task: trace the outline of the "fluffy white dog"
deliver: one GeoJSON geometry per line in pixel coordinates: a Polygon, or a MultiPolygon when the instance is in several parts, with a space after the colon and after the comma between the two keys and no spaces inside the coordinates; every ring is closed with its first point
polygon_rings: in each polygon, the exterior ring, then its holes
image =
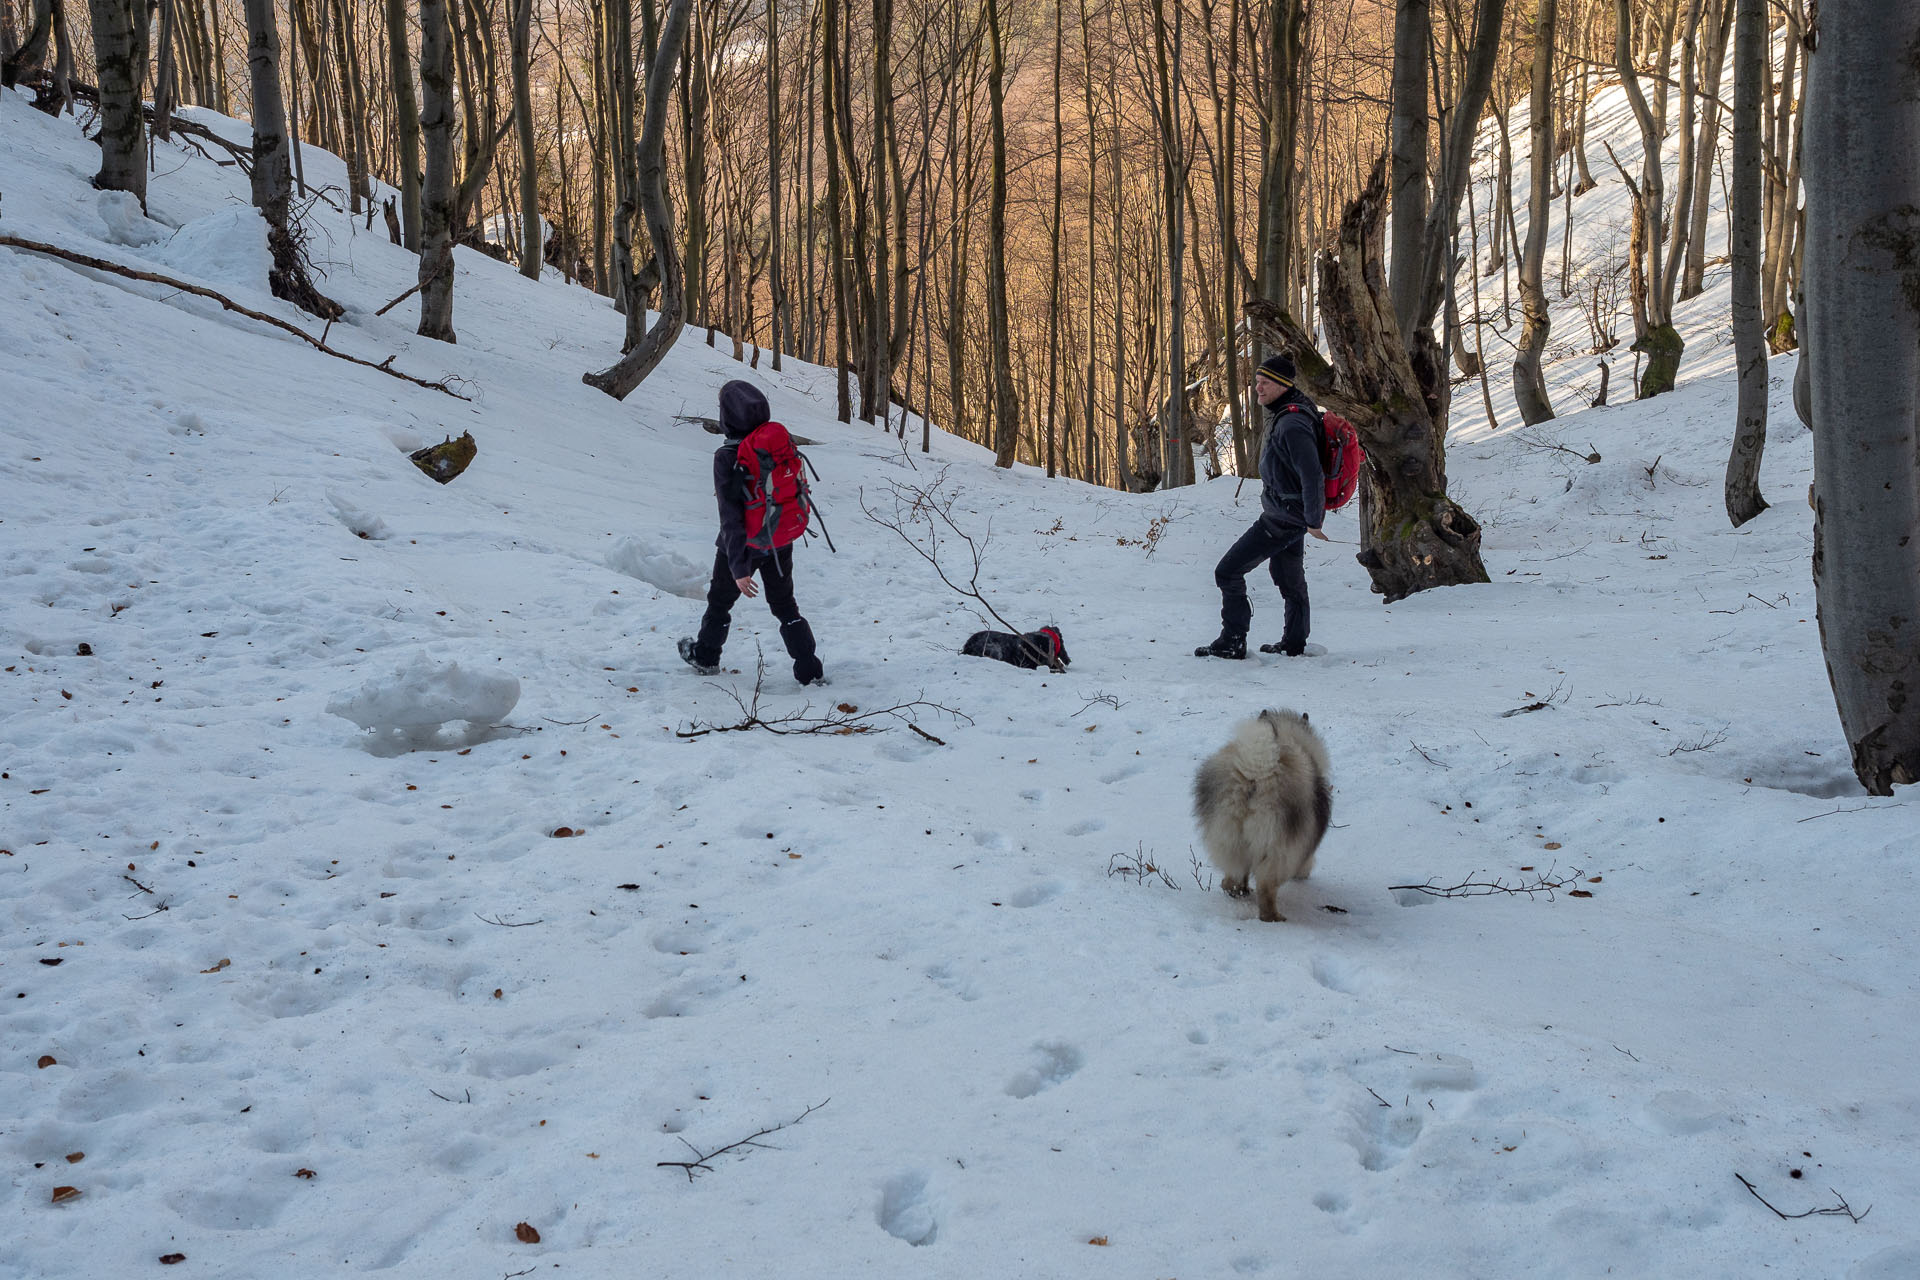
{"type": "Polygon", "coordinates": [[[1281,883],[1310,876],[1317,849],[1330,821],[1331,797],[1326,749],[1303,713],[1271,708],[1238,726],[1232,740],[1202,763],[1194,779],[1194,809],[1211,862],[1223,872],[1222,889],[1233,897],[1245,896],[1253,882],[1261,921],[1281,921],[1275,897],[1281,883]]]}

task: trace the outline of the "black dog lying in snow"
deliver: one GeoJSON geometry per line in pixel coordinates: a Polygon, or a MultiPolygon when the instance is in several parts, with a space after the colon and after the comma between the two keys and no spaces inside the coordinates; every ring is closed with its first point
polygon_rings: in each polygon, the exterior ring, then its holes
{"type": "Polygon", "coordinates": [[[1024,669],[1037,669],[1043,665],[1056,672],[1064,671],[1071,662],[1058,629],[1054,627],[1044,627],[1035,632],[1022,634],[990,630],[977,631],[967,639],[961,651],[963,655],[991,658],[1024,669]]]}

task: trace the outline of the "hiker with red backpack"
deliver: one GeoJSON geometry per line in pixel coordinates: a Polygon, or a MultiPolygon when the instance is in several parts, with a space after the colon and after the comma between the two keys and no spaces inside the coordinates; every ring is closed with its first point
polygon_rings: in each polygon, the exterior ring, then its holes
{"type": "Polygon", "coordinates": [[[1244,659],[1252,611],[1244,578],[1265,561],[1285,603],[1282,640],[1260,646],[1261,652],[1298,656],[1304,652],[1311,622],[1304,566],[1304,541],[1307,536],[1327,540],[1321,527],[1326,511],[1345,502],[1358,475],[1359,449],[1351,427],[1342,420],[1326,419],[1295,383],[1296,368],[1288,356],[1276,354],[1265,359],[1255,373],[1254,391],[1268,413],[1268,432],[1260,463],[1262,514],[1255,524],[1231,547],[1216,567],[1215,580],[1222,594],[1222,631],[1216,640],[1195,650],[1195,656],[1244,659]],[[1337,424],[1342,438],[1331,439],[1327,427],[1337,424]]]}
{"type": "Polygon", "coordinates": [[[703,675],[715,673],[730,628],[732,607],[742,595],[751,598],[758,594],[757,573],[800,685],[826,684],[810,625],[798,612],[791,573],[794,543],[806,530],[812,507],[805,476],[805,463],[782,424],[771,421],[768,402],[760,390],[748,382],[733,379],[720,388],[719,401],[726,443],[714,452],[713,475],[720,520],[715,567],[698,636],[679,639],[679,656],[703,675]]]}

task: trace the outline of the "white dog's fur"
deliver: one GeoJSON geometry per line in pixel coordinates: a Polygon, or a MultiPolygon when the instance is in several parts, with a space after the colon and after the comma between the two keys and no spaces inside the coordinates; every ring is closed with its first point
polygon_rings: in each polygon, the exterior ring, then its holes
{"type": "Polygon", "coordinates": [[[1317,848],[1330,822],[1331,798],[1326,750],[1304,714],[1271,708],[1238,726],[1231,741],[1201,764],[1194,781],[1194,809],[1211,862],[1223,872],[1222,889],[1231,896],[1244,896],[1253,881],[1261,921],[1281,921],[1275,896],[1281,883],[1310,876],[1317,848]]]}

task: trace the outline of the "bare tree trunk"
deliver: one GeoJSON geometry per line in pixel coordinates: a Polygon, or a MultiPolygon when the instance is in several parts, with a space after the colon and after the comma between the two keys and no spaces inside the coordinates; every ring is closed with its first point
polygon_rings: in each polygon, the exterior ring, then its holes
{"type": "Polygon", "coordinates": [[[985,0],[989,30],[990,52],[988,83],[992,157],[990,179],[987,280],[994,444],[997,467],[1012,467],[1018,445],[1018,405],[1011,377],[1011,341],[1009,329],[1006,248],[1007,165],[1005,108],[1005,44],[999,0],[985,0]]]}
{"type": "Polygon", "coordinates": [[[1644,399],[1673,389],[1685,343],[1671,319],[1671,294],[1666,288],[1664,179],[1660,153],[1665,121],[1648,105],[1632,55],[1632,23],[1631,0],[1616,0],[1616,66],[1638,124],[1643,144],[1642,174],[1636,201],[1642,224],[1635,272],[1636,286],[1644,301],[1635,314],[1640,321],[1631,350],[1647,354],[1648,362],[1638,393],[1644,399]]]}
{"type": "Polygon", "coordinates": [[[541,275],[543,235],[538,196],[536,146],[531,93],[531,23],[533,0],[513,0],[510,54],[514,113],[519,153],[520,274],[536,281],[541,275]]]}
{"type": "Polygon", "coordinates": [[[852,416],[847,320],[850,304],[847,259],[845,183],[840,126],[840,104],[845,92],[842,85],[841,42],[838,26],[839,0],[823,0],[822,107],[828,187],[829,240],[831,247],[831,276],[835,295],[837,420],[850,423],[852,416]]]}
{"type": "Polygon", "coordinates": [[[1489,581],[1480,557],[1480,528],[1473,518],[1447,496],[1443,442],[1444,424],[1429,413],[1427,392],[1393,320],[1384,285],[1381,214],[1385,202],[1386,160],[1382,156],[1362,194],[1349,204],[1341,219],[1337,253],[1320,260],[1320,312],[1333,363],[1319,355],[1310,338],[1285,312],[1257,299],[1246,308],[1265,341],[1293,356],[1302,384],[1319,401],[1351,419],[1366,450],[1361,562],[1387,604],[1432,587],[1489,581]]]}
{"type": "Polygon", "coordinates": [[[457,342],[452,319],[454,273],[453,254],[456,208],[453,150],[454,108],[453,41],[448,12],[449,0],[420,0],[421,45],[422,129],[424,144],[424,169],[422,211],[422,242],[418,276],[422,302],[419,335],[448,342],[457,342]]]}
{"type": "Polygon", "coordinates": [[[1738,372],[1738,401],[1735,431],[1724,484],[1726,510],[1736,528],[1768,507],[1758,487],[1768,413],[1768,373],[1760,284],[1762,175],[1761,171],[1760,118],[1769,63],[1765,0],[1733,0],[1736,12],[1733,142],[1731,176],[1731,317],[1738,372]]]}
{"type": "Polygon", "coordinates": [[[53,26],[53,12],[50,0],[34,0],[32,23],[17,48],[7,49],[0,43],[0,50],[4,50],[4,56],[0,56],[0,86],[13,89],[21,80],[37,73],[43,64],[50,46],[53,26]]]}
{"type": "Polygon", "coordinates": [[[1686,216],[1689,225],[1686,251],[1678,296],[1680,300],[1689,300],[1703,291],[1708,217],[1711,205],[1712,189],[1711,177],[1718,146],[1721,124],[1719,93],[1733,13],[1733,0],[1710,0],[1710,20],[1702,20],[1708,34],[1702,47],[1700,89],[1702,106],[1699,136],[1695,151],[1691,206],[1676,209],[1675,217],[1686,216]]]}
{"type": "Polygon", "coordinates": [[[96,189],[128,191],[137,196],[144,211],[146,200],[146,137],[142,98],[148,63],[148,29],[145,0],[89,0],[97,77],[99,81],[101,168],[92,181],[96,189]]]}
{"type": "Polygon", "coordinates": [[[403,245],[417,254],[421,249],[421,146],[419,109],[414,88],[411,53],[409,48],[406,0],[384,0],[387,37],[388,74],[398,135],[399,164],[396,184],[399,188],[403,245]]]}
{"type": "Polygon", "coordinates": [[[784,247],[782,236],[782,197],[781,178],[783,121],[780,116],[780,41],[778,0],[767,0],[766,25],[768,150],[769,270],[771,313],[771,369],[781,371],[783,346],[791,340],[788,331],[784,247]]]}
{"type": "Polygon", "coordinates": [[[1399,333],[1411,336],[1420,325],[1421,296],[1424,283],[1429,178],[1428,135],[1429,100],[1428,59],[1432,30],[1429,0],[1397,0],[1390,116],[1392,167],[1391,248],[1389,290],[1399,333]]]}
{"type": "Polygon", "coordinates": [[[1154,0],[1156,64],[1159,91],[1158,116],[1160,128],[1159,149],[1166,238],[1168,320],[1165,333],[1168,343],[1168,390],[1162,440],[1163,448],[1162,490],[1193,483],[1193,453],[1186,431],[1187,405],[1187,373],[1185,347],[1186,292],[1184,271],[1186,251],[1183,195],[1186,161],[1176,88],[1180,58],[1179,35],[1183,7],[1175,7],[1172,25],[1166,19],[1164,0],[1154,0]],[[1167,40],[1170,25],[1175,35],[1171,51],[1167,40]]]}
{"type": "Polygon", "coordinates": [[[1256,275],[1259,295],[1280,306],[1289,306],[1294,254],[1293,232],[1299,199],[1294,187],[1310,0],[1270,0],[1267,34],[1267,141],[1262,157],[1256,275]]]}
{"type": "Polygon", "coordinates": [[[660,275],[660,293],[655,322],[640,342],[612,367],[602,372],[583,375],[584,382],[622,400],[654,370],[676,341],[685,325],[685,283],[664,180],[666,167],[665,128],[674,69],[679,62],[693,0],[672,0],[647,77],[645,122],[638,144],[640,201],[660,275]]]}
{"type": "Polygon", "coordinates": [[[273,0],[245,0],[243,9],[248,31],[248,51],[254,136],[251,181],[252,201],[265,220],[270,253],[269,286],[272,294],[327,320],[342,315],[342,307],[321,295],[310,280],[305,264],[303,243],[291,222],[292,182],[285,111],[279,80],[280,49],[273,0]]]}
{"type": "Polygon", "coordinates": [[[1529,224],[1518,273],[1524,323],[1513,367],[1513,390],[1522,421],[1531,426],[1555,417],[1542,372],[1542,357],[1552,323],[1542,277],[1550,214],[1549,177],[1553,162],[1553,65],[1557,19],[1557,0],[1537,0],[1531,75],[1529,224]]]}
{"type": "Polygon", "coordinates": [[[1914,103],[1920,100],[1920,10],[1871,0],[1826,0],[1819,17],[1807,112],[1807,226],[1806,295],[1815,433],[1816,520],[1813,564],[1822,645],[1855,772],[1868,791],[1879,796],[1920,779],[1920,649],[1914,634],[1920,615],[1920,563],[1912,543],[1920,521],[1920,221],[1920,131],[1914,127],[1914,103]]]}

